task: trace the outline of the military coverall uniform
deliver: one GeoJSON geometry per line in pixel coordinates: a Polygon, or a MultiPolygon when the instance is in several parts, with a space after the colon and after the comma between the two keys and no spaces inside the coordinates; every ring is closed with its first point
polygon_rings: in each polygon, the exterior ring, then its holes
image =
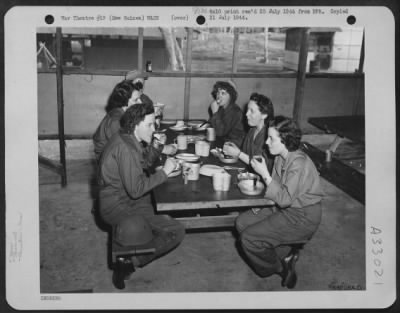
{"type": "Polygon", "coordinates": [[[96,130],[95,134],[93,136],[94,149],[96,160],[100,160],[100,155],[109,139],[116,133],[117,133],[120,128],[120,120],[125,111],[121,108],[115,108],[106,114],[96,130]]]}
{"type": "MultiPolygon", "coordinates": [[[[266,130],[265,125],[257,134],[255,138],[253,137],[256,131],[256,127],[252,127],[247,134],[244,139],[241,150],[249,156],[249,160],[251,160],[253,156],[257,155],[261,155],[265,158],[269,172],[273,171],[272,170],[273,164],[273,157],[264,149],[266,138],[266,130]]],[[[248,171],[253,171],[252,167],[248,164],[248,171]]]]}
{"type": "Polygon", "coordinates": [[[309,240],[317,229],[321,219],[321,200],[323,195],[320,185],[319,174],[310,158],[303,151],[297,150],[293,152],[289,152],[286,161],[281,157],[276,157],[272,174],[272,182],[268,185],[265,197],[274,201],[276,205],[272,208],[265,208],[259,211],[249,210],[238,216],[236,223],[236,227],[240,235],[240,241],[244,251],[256,273],[263,278],[282,271],[281,262],[276,252],[275,247],[296,242],[309,240]]]}
{"type": "Polygon", "coordinates": [[[216,113],[211,116],[210,120],[210,124],[215,130],[218,142],[221,142],[221,146],[225,141],[230,141],[236,144],[236,146],[241,147],[243,139],[245,135],[244,127],[243,122],[243,112],[237,104],[229,104],[226,108],[220,107],[216,113]]]}
{"type": "Polygon", "coordinates": [[[99,182],[100,186],[99,199],[99,204],[100,214],[103,220],[114,227],[121,221],[127,218],[131,218],[137,215],[143,216],[151,226],[154,237],[151,244],[156,250],[154,254],[148,255],[137,256],[141,266],[164,254],[178,245],[183,239],[185,231],[183,225],[168,216],[162,215],[155,215],[151,197],[151,193],[152,189],[167,180],[167,176],[163,170],[159,170],[152,174],[149,174],[148,169],[153,163],[159,154],[156,149],[151,150],[143,148],[142,144],[138,141],[134,135],[123,134],[118,131],[108,142],[101,156],[99,168],[99,182]]]}

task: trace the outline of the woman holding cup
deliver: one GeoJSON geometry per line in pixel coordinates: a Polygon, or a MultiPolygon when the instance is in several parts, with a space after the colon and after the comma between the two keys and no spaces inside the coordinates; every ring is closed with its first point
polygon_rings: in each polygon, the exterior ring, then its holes
{"type": "MultiPolygon", "coordinates": [[[[227,141],[231,141],[240,146],[245,135],[242,117],[243,113],[240,107],[236,104],[237,96],[236,85],[231,81],[227,82],[221,81],[217,81],[213,87],[211,94],[214,100],[210,105],[209,111],[211,116],[209,122],[212,128],[214,129],[216,137],[223,142],[227,141]]],[[[209,133],[207,137],[211,136],[209,133]]]]}
{"type": "Polygon", "coordinates": [[[240,214],[236,220],[236,228],[240,235],[240,243],[254,270],[260,277],[267,277],[278,273],[282,278],[282,286],[294,288],[297,278],[294,266],[299,257],[298,251],[293,250],[284,258],[278,258],[275,248],[281,245],[289,245],[293,243],[305,242],[309,241],[320,224],[321,216],[321,202],[323,194],[320,184],[319,174],[312,160],[300,149],[301,131],[293,120],[279,115],[270,123],[266,143],[271,154],[276,156],[272,172],[268,169],[264,158],[259,161],[254,158],[250,161],[251,165],[264,181],[267,187],[265,197],[273,201],[276,206],[260,209],[253,209],[240,214]]]}
{"type": "Polygon", "coordinates": [[[239,158],[243,162],[249,165],[250,161],[254,155],[263,155],[267,162],[269,170],[272,170],[273,158],[265,152],[263,148],[265,143],[266,128],[270,120],[272,120],[274,116],[274,109],[271,100],[267,97],[261,94],[253,93],[250,97],[247,107],[246,115],[250,129],[246,136],[240,149],[237,145],[231,142],[226,142],[223,147],[224,154],[230,156],[239,158]]]}

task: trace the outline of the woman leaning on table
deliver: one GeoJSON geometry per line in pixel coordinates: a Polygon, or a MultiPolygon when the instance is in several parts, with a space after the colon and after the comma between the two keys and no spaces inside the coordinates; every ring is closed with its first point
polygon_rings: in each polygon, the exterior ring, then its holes
{"type": "Polygon", "coordinates": [[[241,149],[238,146],[231,142],[225,143],[223,150],[224,154],[232,156],[237,156],[240,160],[249,165],[251,158],[256,155],[263,155],[267,161],[268,169],[271,170],[273,165],[273,158],[264,149],[266,134],[266,129],[269,122],[274,116],[274,110],[273,105],[270,99],[262,94],[252,93],[247,106],[246,117],[251,128],[244,139],[241,149]]]}
{"type": "Polygon", "coordinates": [[[282,278],[282,285],[292,289],[298,280],[294,267],[299,254],[290,254],[281,260],[274,249],[281,245],[288,245],[292,243],[308,241],[317,229],[321,219],[321,201],[323,193],[320,184],[319,173],[311,160],[304,152],[299,149],[301,137],[301,131],[292,119],[278,115],[269,125],[266,143],[271,154],[276,156],[272,173],[268,170],[264,158],[259,161],[253,158],[250,163],[253,168],[263,179],[267,187],[265,197],[274,201],[276,205],[271,208],[253,209],[239,215],[236,221],[236,227],[240,235],[240,243],[254,270],[260,277],[267,277],[278,273],[282,278]]]}

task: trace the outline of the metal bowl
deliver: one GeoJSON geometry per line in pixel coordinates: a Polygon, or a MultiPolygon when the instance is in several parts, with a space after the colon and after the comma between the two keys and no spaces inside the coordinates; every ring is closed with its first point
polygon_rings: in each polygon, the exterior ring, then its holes
{"type": "Polygon", "coordinates": [[[259,176],[255,174],[247,172],[242,172],[244,173],[239,173],[237,176],[238,181],[246,180],[250,180],[259,179],[259,176]]]}
{"type": "Polygon", "coordinates": [[[254,184],[254,180],[244,179],[245,180],[241,180],[238,184],[238,186],[241,192],[247,195],[258,195],[264,190],[264,186],[261,182],[257,180],[256,184],[254,184]]]}

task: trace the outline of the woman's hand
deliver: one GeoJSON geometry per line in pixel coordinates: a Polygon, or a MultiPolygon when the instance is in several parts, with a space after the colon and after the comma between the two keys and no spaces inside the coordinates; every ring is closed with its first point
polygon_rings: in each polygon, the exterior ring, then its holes
{"type": "Polygon", "coordinates": [[[261,156],[255,156],[251,159],[250,164],[255,171],[262,177],[264,178],[266,177],[270,177],[270,174],[267,168],[266,162],[264,158],[261,156]]]}
{"type": "Polygon", "coordinates": [[[165,163],[163,167],[163,169],[167,176],[171,173],[176,169],[178,165],[177,161],[173,158],[167,158],[165,163]]]}
{"type": "Polygon", "coordinates": [[[219,108],[219,105],[215,99],[212,103],[211,101],[210,108],[211,110],[214,115],[218,110],[219,108]]]}
{"type": "Polygon", "coordinates": [[[241,151],[234,143],[230,142],[226,142],[223,147],[223,152],[224,154],[229,156],[238,157],[241,151]]]}
{"type": "Polygon", "coordinates": [[[158,140],[158,142],[165,145],[166,141],[167,141],[167,137],[165,133],[157,132],[158,133],[154,133],[153,136],[155,140],[158,140]]]}
{"type": "Polygon", "coordinates": [[[170,155],[174,155],[177,151],[177,145],[173,144],[168,144],[170,145],[164,145],[162,152],[163,154],[170,155]]]}

